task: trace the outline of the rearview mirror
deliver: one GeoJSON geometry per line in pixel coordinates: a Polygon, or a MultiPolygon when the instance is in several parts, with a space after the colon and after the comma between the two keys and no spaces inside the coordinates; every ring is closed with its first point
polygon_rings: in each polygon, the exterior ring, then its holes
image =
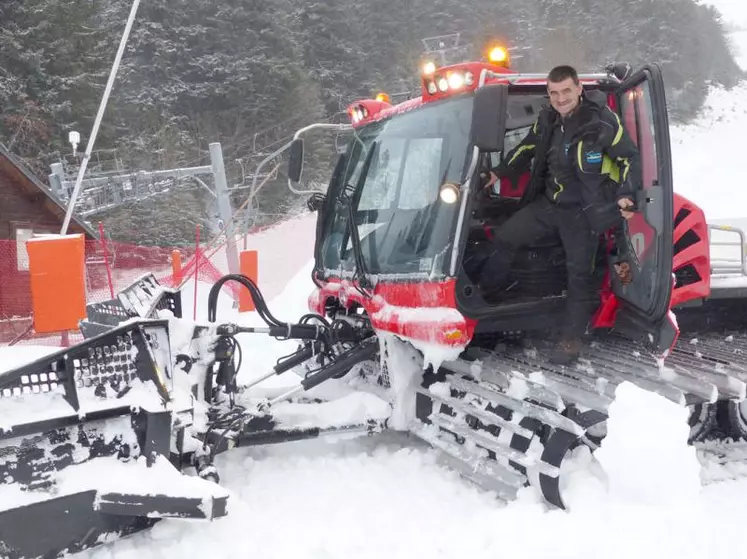
{"type": "Polygon", "coordinates": [[[476,90],[473,107],[471,133],[471,142],[482,151],[491,152],[497,152],[503,150],[506,116],[508,87],[503,84],[496,84],[481,87],[476,90]]]}
{"type": "Polygon", "coordinates": [[[290,147],[289,161],[288,164],[288,177],[294,182],[300,182],[303,169],[304,143],[303,138],[297,138],[292,143],[290,147]]]}

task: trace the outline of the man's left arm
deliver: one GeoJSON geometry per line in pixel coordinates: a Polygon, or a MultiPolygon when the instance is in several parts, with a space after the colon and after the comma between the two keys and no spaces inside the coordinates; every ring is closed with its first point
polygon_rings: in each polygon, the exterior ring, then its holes
{"type": "Polygon", "coordinates": [[[619,170],[618,186],[614,196],[624,218],[629,219],[634,213],[623,210],[634,205],[634,193],[638,188],[640,177],[640,156],[637,148],[625,130],[618,116],[606,107],[601,112],[597,121],[589,126],[587,131],[582,131],[581,136],[583,140],[578,149],[578,165],[581,171],[580,178],[585,185],[593,190],[611,187],[608,175],[604,168],[604,155],[606,155],[619,170]]]}
{"type": "MultiPolygon", "coordinates": [[[[640,152],[624,128],[618,115],[609,109],[602,111],[602,122],[610,129],[606,136],[611,138],[604,150],[613,162],[617,164],[620,172],[620,185],[617,191],[617,197],[618,205],[623,209],[634,205],[633,199],[636,191],[640,189],[641,169],[640,152]]],[[[632,217],[632,212],[622,211],[624,217],[628,218],[632,217]]]]}

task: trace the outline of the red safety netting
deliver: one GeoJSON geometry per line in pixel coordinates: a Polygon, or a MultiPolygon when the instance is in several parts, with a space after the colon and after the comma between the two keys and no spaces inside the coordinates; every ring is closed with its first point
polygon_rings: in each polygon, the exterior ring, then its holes
{"type": "MultiPolygon", "coordinates": [[[[100,302],[112,299],[123,289],[145,274],[153,273],[161,285],[173,288],[196,280],[201,283],[213,284],[227,272],[223,246],[201,246],[199,252],[193,247],[180,247],[181,271],[176,277],[172,265],[173,247],[140,246],[108,241],[104,243],[96,241],[86,241],[85,265],[86,271],[86,303],[100,302]]],[[[0,240],[0,346],[13,343],[64,346],[81,341],[83,337],[78,330],[51,335],[41,335],[33,333],[32,320],[33,305],[30,286],[29,262],[24,240],[0,240]]],[[[237,284],[230,283],[222,287],[234,300],[238,299],[237,284]]]]}

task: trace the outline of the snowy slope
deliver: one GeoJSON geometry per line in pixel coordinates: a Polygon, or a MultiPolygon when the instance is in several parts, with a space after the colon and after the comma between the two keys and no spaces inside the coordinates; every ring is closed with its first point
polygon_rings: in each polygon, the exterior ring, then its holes
{"type": "MultiPolygon", "coordinates": [[[[747,128],[747,84],[742,84],[730,92],[718,87],[712,91],[703,110],[695,122],[687,126],[673,127],[671,131],[675,190],[698,205],[705,211],[707,219],[713,222],[747,226],[747,190],[744,186],[745,174],[741,162],[744,158],[742,143],[738,139],[743,137],[747,128]]],[[[747,3],[743,0],[708,0],[704,3],[714,5],[722,14],[725,20],[740,26],[743,30],[731,34],[733,52],[743,69],[747,70],[747,3]]]]}
{"type": "Polygon", "coordinates": [[[747,84],[741,84],[729,92],[722,88],[714,89],[709,96],[702,113],[691,125],[671,128],[671,136],[675,190],[703,208],[709,221],[730,221],[747,215],[747,179],[743,170],[744,148],[738,138],[743,137],[747,128],[747,84]]]}

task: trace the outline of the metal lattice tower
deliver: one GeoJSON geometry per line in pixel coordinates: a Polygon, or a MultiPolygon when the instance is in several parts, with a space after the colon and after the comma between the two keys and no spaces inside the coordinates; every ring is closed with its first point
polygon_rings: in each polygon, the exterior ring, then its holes
{"type": "Polygon", "coordinates": [[[461,33],[454,33],[452,34],[430,37],[422,39],[426,56],[438,56],[440,60],[440,65],[444,66],[460,62],[468,58],[472,45],[471,43],[461,44],[461,33]]]}

